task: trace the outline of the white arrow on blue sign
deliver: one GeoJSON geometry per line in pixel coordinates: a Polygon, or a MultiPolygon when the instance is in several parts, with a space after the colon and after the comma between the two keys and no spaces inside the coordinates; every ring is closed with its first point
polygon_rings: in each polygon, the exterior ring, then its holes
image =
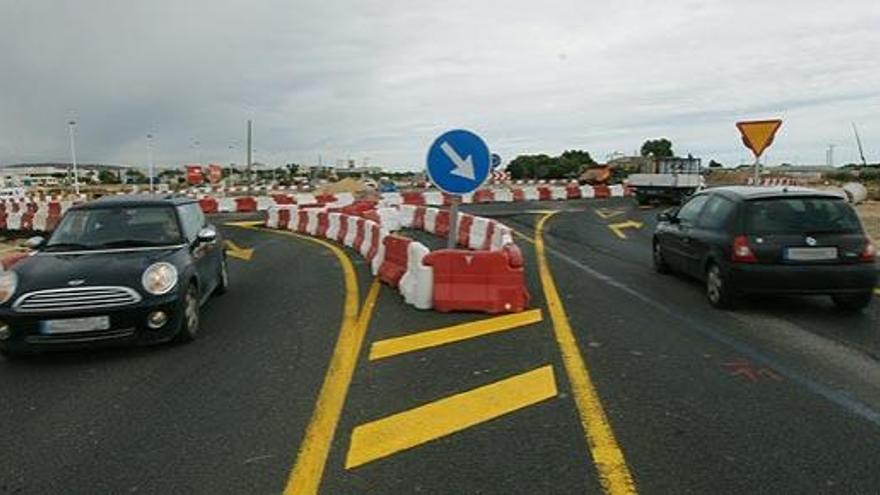
{"type": "Polygon", "coordinates": [[[473,192],[484,183],[490,173],[490,157],[489,150],[485,142],[476,134],[466,130],[451,130],[438,137],[430,147],[427,158],[427,172],[430,179],[440,190],[452,194],[465,194],[473,192]]]}

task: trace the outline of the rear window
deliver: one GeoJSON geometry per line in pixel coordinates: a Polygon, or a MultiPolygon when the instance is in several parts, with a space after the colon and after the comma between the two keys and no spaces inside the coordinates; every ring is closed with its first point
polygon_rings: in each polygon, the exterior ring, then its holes
{"type": "Polygon", "coordinates": [[[843,199],[827,198],[774,198],[748,201],[746,223],[747,234],[774,234],[846,233],[861,232],[861,227],[857,217],[852,208],[843,199]]]}

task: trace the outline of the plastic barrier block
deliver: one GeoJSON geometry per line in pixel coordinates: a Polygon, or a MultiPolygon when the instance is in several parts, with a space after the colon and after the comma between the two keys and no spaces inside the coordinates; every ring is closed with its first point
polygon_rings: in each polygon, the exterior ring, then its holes
{"type": "Polygon", "coordinates": [[[391,286],[396,288],[407,269],[408,263],[408,247],[412,240],[398,235],[391,234],[384,237],[382,241],[385,250],[383,263],[380,266],[378,275],[381,281],[391,286]]]}
{"type": "Polygon", "coordinates": [[[448,210],[439,210],[436,214],[435,223],[433,231],[434,234],[441,237],[448,237],[450,230],[450,214],[448,210]]]}
{"type": "Polygon", "coordinates": [[[594,190],[594,198],[606,198],[610,197],[610,191],[608,186],[602,185],[596,185],[598,186],[593,186],[594,190]]]}
{"type": "Polygon", "coordinates": [[[428,248],[419,242],[411,242],[408,248],[408,259],[407,268],[399,283],[399,290],[406,303],[410,304],[419,309],[430,309],[432,305],[433,285],[433,268],[425,265],[423,261],[430,252],[428,248]]]}
{"type": "Polygon", "coordinates": [[[439,250],[426,255],[422,263],[433,268],[433,286],[432,305],[434,309],[442,312],[461,311],[479,311],[492,314],[506,312],[520,312],[526,308],[529,298],[522,267],[513,267],[508,251],[477,252],[464,250],[439,250]]]}
{"type": "Polygon", "coordinates": [[[490,220],[486,228],[485,237],[483,244],[476,248],[480,250],[491,250],[493,237],[497,226],[497,222],[493,220],[490,220]]]}
{"type": "Polygon", "coordinates": [[[537,187],[531,186],[523,188],[523,196],[525,201],[533,201],[539,199],[539,195],[537,187]]]}
{"type": "Polygon", "coordinates": [[[377,210],[374,209],[361,212],[360,215],[363,218],[373,221],[377,223],[381,223],[381,218],[377,210]]]}
{"type": "Polygon", "coordinates": [[[256,200],[256,209],[259,211],[265,211],[272,207],[276,204],[274,200],[269,196],[259,196],[255,198],[256,200]]]}
{"type": "Polygon", "coordinates": [[[351,218],[355,218],[355,235],[353,240],[351,246],[355,251],[360,252],[362,248],[365,238],[365,226],[366,220],[362,218],[353,217],[351,218]]]}
{"type": "Polygon", "coordinates": [[[471,215],[465,214],[459,214],[457,229],[457,244],[462,247],[468,248],[470,243],[470,235],[472,226],[475,218],[471,215]]]}
{"type": "Polygon", "coordinates": [[[305,210],[307,214],[308,220],[306,228],[306,233],[312,236],[317,236],[318,222],[319,220],[318,215],[323,211],[314,209],[305,210]]]}
{"type": "Polygon", "coordinates": [[[319,194],[315,196],[315,200],[319,203],[323,204],[334,203],[337,201],[337,197],[332,194],[319,194]]]}
{"type": "Polygon", "coordinates": [[[306,233],[307,231],[309,219],[308,210],[304,209],[298,209],[297,214],[296,223],[293,230],[299,233],[306,233]]]}
{"type": "Polygon", "coordinates": [[[552,192],[550,187],[544,186],[540,186],[537,188],[538,192],[538,199],[542,201],[552,200],[552,192]]]}
{"type": "Polygon", "coordinates": [[[392,207],[401,205],[403,201],[400,193],[394,192],[388,193],[382,193],[381,196],[382,200],[382,204],[387,207],[392,207]]]}
{"type": "Polygon", "coordinates": [[[348,219],[350,217],[344,214],[339,214],[339,226],[337,235],[335,239],[338,242],[344,244],[344,240],[348,235],[349,224],[348,219]]]}
{"type": "Polygon", "coordinates": [[[449,194],[445,193],[442,193],[443,197],[443,206],[451,206],[453,201],[453,196],[449,194]]]}
{"type": "Polygon", "coordinates": [[[610,197],[621,197],[625,196],[625,187],[619,184],[616,184],[609,186],[609,193],[610,197]]]}
{"type": "Polygon", "coordinates": [[[426,215],[427,209],[424,207],[416,207],[413,217],[412,223],[410,227],[414,229],[425,230],[426,215]]]}
{"type": "Polygon", "coordinates": [[[497,202],[510,202],[514,201],[514,196],[511,190],[505,188],[495,189],[493,193],[494,195],[494,200],[497,202]]]}
{"type": "Polygon", "coordinates": [[[236,202],[234,198],[221,198],[217,200],[218,204],[218,212],[236,212],[236,202]]]}
{"type": "Polygon", "coordinates": [[[525,191],[521,188],[514,188],[513,190],[512,188],[513,201],[517,202],[521,201],[525,201],[525,191]]]}
{"type": "Polygon", "coordinates": [[[580,199],[582,196],[580,187],[577,185],[567,185],[565,191],[566,189],[566,199],[580,199]]]}
{"type": "Polygon", "coordinates": [[[423,194],[426,205],[436,206],[440,206],[444,204],[444,198],[442,193],[438,191],[429,191],[424,193],[423,194]]]}
{"type": "Polygon", "coordinates": [[[358,225],[358,221],[362,219],[358,217],[347,215],[344,218],[344,222],[346,225],[346,235],[343,237],[342,242],[345,246],[349,247],[353,247],[355,239],[357,235],[358,225]]]}
{"type": "Polygon", "coordinates": [[[585,186],[581,186],[581,194],[582,198],[594,198],[595,196],[595,191],[593,187],[594,186],[586,185],[585,186]]]}
{"type": "Polygon", "coordinates": [[[236,203],[235,210],[237,212],[253,212],[257,211],[257,205],[256,200],[252,197],[238,197],[233,199],[236,203]]]}
{"type": "Polygon", "coordinates": [[[293,196],[285,194],[272,194],[271,197],[276,205],[280,205],[293,204],[295,203],[293,196]]]}
{"type": "Polygon", "coordinates": [[[551,196],[551,200],[565,200],[567,197],[567,191],[565,187],[561,186],[550,186],[551,196]]]}
{"type": "Polygon", "coordinates": [[[425,200],[424,196],[422,192],[402,192],[402,200],[404,204],[421,205],[425,205],[425,200]]]}
{"type": "Polygon", "coordinates": [[[203,198],[198,201],[200,207],[205,214],[212,214],[218,212],[218,203],[216,199],[212,198],[203,198]]]}
{"type": "Polygon", "coordinates": [[[372,262],[378,254],[379,248],[382,242],[381,229],[380,225],[377,223],[368,222],[367,231],[369,235],[369,243],[364,256],[368,262],[372,262]]]}
{"type": "Polygon", "coordinates": [[[495,195],[493,191],[489,189],[480,189],[474,193],[474,203],[490,203],[495,201],[495,195]]]}
{"type": "MultiPolygon", "coordinates": [[[[436,217],[439,210],[435,208],[424,208],[424,217],[422,230],[431,233],[436,233],[436,217]]],[[[418,228],[415,221],[413,228],[418,228]]],[[[418,219],[418,213],[416,218],[418,219]]]]}
{"type": "Polygon", "coordinates": [[[342,215],[331,211],[328,215],[328,227],[326,233],[325,238],[332,240],[337,240],[339,237],[339,232],[341,227],[342,219],[342,215]]]}
{"type": "Polygon", "coordinates": [[[269,225],[272,227],[280,229],[288,229],[290,225],[291,214],[292,210],[286,208],[277,210],[277,225],[269,225]]]}
{"type": "Polygon", "coordinates": [[[318,213],[318,224],[316,232],[316,237],[326,237],[329,226],[329,212],[323,211],[318,213]]]}
{"type": "Polygon", "coordinates": [[[473,217],[472,226],[471,224],[468,243],[462,245],[471,249],[478,250],[483,249],[486,244],[487,234],[489,227],[493,223],[490,219],[482,217],[473,217]]]}

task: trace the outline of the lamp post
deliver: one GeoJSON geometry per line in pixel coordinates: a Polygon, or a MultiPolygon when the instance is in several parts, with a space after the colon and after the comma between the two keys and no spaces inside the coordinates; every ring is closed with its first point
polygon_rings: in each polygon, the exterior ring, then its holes
{"type": "Polygon", "coordinates": [[[154,192],[154,164],[153,159],[152,140],[153,136],[149,132],[146,136],[147,140],[148,161],[149,173],[149,185],[150,193],[153,194],[154,192]]]}
{"type": "Polygon", "coordinates": [[[76,157],[75,140],[75,131],[76,121],[71,120],[68,122],[69,132],[70,148],[72,160],[73,173],[74,179],[74,186],[75,194],[78,196],[80,192],[79,188],[78,175],[77,161],[76,157]]]}

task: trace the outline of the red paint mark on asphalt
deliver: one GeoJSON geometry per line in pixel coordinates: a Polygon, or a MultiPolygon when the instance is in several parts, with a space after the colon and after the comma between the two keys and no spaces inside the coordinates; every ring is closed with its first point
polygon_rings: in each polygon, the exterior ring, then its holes
{"type": "Polygon", "coordinates": [[[725,363],[722,365],[728,369],[729,374],[733,376],[741,376],[753,384],[763,379],[768,379],[776,381],[782,381],[782,377],[771,369],[766,367],[760,366],[745,360],[739,360],[725,363]]]}

